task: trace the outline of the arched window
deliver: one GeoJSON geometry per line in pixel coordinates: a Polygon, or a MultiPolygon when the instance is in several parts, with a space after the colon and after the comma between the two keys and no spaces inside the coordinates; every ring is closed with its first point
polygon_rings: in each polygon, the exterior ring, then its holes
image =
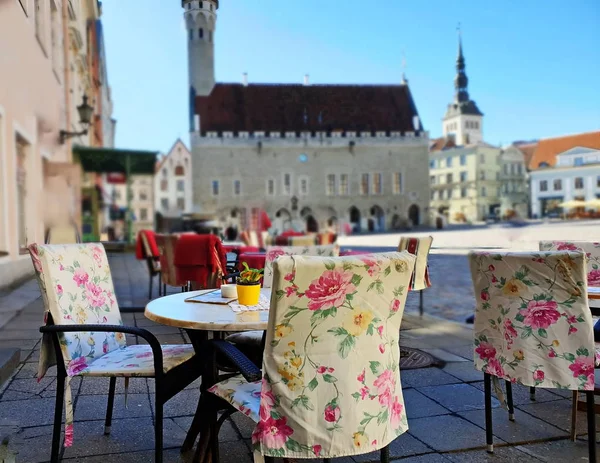
{"type": "Polygon", "coordinates": [[[203,37],[203,28],[201,28],[198,30],[199,36],[199,38],[202,39],[203,37]]]}
{"type": "Polygon", "coordinates": [[[183,176],[185,173],[183,166],[179,165],[175,167],[175,175],[178,176],[183,176]]]}
{"type": "Polygon", "coordinates": [[[189,39],[190,41],[193,40],[193,31],[191,28],[189,31],[189,39]]]}

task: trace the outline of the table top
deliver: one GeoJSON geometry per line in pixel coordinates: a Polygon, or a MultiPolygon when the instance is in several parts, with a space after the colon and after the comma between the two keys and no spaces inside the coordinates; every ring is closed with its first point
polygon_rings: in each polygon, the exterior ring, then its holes
{"type": "MultiPolygon", "coordinates": [[[[234,312],[229,305],[214,304],[193,302],[185,302],[185,299],[214,290],[203,290],[180,293],[162,297],[149,302],[146,306],[144,314],[147,318],[161,324],[187,329],[210,331],[231,331],[266,330],[269,314],[266,310],[258,311],[234,312]]],[[[261,293],[269,297],[271,292],[269,288],[261,289],[261,293]]]]}

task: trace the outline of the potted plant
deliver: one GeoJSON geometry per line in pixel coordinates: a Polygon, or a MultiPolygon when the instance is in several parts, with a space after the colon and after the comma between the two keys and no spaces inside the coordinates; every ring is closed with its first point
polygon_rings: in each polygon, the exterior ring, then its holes
{"type": "Polygon", "coordinates": [[[263,269],[253,269],[249,268],[246,262],[243,262],[244,270],[242,270],[237,280],[237,292],[239,304],[249,306],[258,305],[260,294],[260,281],[263,275],[263,269]]]}

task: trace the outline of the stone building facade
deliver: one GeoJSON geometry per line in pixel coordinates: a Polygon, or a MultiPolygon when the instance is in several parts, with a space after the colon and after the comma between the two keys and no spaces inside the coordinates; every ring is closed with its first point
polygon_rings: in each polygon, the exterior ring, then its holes
{"type": "Polygon", "coordinates": [[[214,72],[214,45],[219,1],[182,0],[188,33],[190,116],[190,133],[193,162],[193,194],[194,212],[214,215],[223,225],[236,224],[240,229],[257,228],[261,209],[267,212],[277,232],[293,227],[314,231],[339,223],[350,223],[354,230],[384,230],[428,223],[429,186],[428,181],[428,134],[423,128],[406,79],[397,85],[310,85],[306,75],[304,84],[248,84],[246,75],[241,84],[216,83],[214,72]]]}
{"type": "Polygon", "coordinates": [[[95,132],[95,119],[86,135],[63,140],[58,136],[61,130],[81,132],[77,109],[85,92],[93,100],[91,90],[92,70],[97,58],[91,51],[89,23],[97,21],[101,13],[98,0],[12,0],[0,2],[0,260],[0,288],[34,273],[26,248],[32,242],[43,242],[47,228],[59,222],[81,223],[81,173],[79,167],[72,163],[71,144],[90,144],[95,132]]]}
{"type": "Polygon", "coordinates": [[[191,153],[182,141],[178,139],[166,155],[162,157],[157,165],[154,180],[154,208],[156,212],[167,218],[179,218],[183,214],[192,212],[193,207],[192,192],[192,157],[191,153]]]}

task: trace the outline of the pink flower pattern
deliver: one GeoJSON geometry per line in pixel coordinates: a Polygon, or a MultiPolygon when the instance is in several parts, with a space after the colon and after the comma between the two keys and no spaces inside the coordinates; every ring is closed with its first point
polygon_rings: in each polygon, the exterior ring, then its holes
{"type": "Polygon", "coordinates": [[[76,283],[79,286],[84,285],[88,282],[89,278],[89,276],[87,272],[82,268],[77,268],[79,269],[76,269],[73,275],[73,279],[76,283]]]}
{"type": "Polygon", "coordinates": [[[352,273],[341,271],[343,270],[327,270],[317,279],[311,283],[305,293],[309,301],[308,308],[313,311],[322,309],[326,309],[334,307],[339,307],[346,301],[346,295],[353,292],[356,288],[351,282],[352,278],[352,273]]]}
{"type": "Polygon", "coordinates": [[[520,313],[525,316],[523,323],[527,326],[529,326],[534,329],[546,329],[551,325],[557,322],[560,317],[560,313],[557,309],[557,303],[554,301],[547,301],[530,301],[526,309],[521,310],[520,313]]]}
{"type": "Polygon", "coordinates": [[[253,433],[252,438],[253,443],[262,442],[269,448],[275,449],[279,449],[284,447],[287,440],[293,433],[293,429],[287,425],[287,419],[285,416],[278,419],[273,419],[271,416],[264,420],[259,421],[253,433]]]}

